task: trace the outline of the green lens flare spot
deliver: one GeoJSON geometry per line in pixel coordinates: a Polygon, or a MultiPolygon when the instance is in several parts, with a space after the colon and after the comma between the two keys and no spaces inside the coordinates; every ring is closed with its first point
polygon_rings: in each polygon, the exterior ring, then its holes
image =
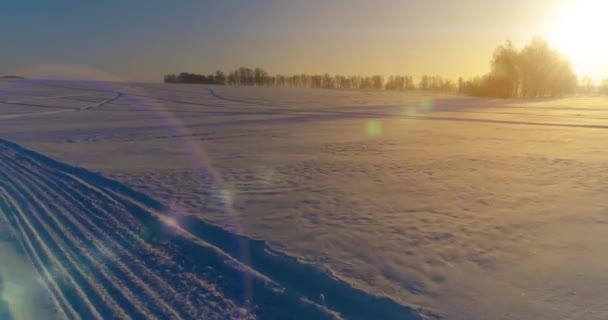
{"type": "Polygon", "coordinates": [[[139,237],[144,241],[148,241],[151,237],[152,232],[148,227],[144,227],[139,230],[139,237]]]}
{"type": "Polygon", "coordinates": [[[368,136],[377,136],[381,134],[382,132],[382,125],[380,121],[378,120],[369,120],[366,124],[366,132],[368,136]]]}
{"type": "Polygon", "coordinates": [[[433,100],[429,97],[424,97],[420,103],[420,106],[421,110],[426,111],[428,111],[432,109],[433,105],[433,100]]]}

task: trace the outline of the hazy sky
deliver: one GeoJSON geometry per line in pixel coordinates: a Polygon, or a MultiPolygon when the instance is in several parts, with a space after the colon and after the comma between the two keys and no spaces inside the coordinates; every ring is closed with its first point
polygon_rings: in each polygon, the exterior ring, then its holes
{"type": "Polygon", "coordinates": [[[211,73],[217,69],[229,70],[239,66],[259,66],[272,73],[326,72],[348,74],[437,74],[451,77],[480,75],[488,70],[489,60],[494,48],[509,38],[520,46],[536,35],[542,35],[543,26],[557,0],[521,0],[501,1],[467,0],[452,1],[444,0],[381,0],[371,1],[349,0],[340,1],[322,0],[242,0],[206,1],[188,0],[174,1],[158,0],[136,1],[114,0],[92,1],[73,0],[23,1],[2,2],[0,14],[0,74],[9,72],[34,73],[86,73],[100,77],[105,74],[124,80],[160,81],[163,74],[184,71],[211,73]]]}

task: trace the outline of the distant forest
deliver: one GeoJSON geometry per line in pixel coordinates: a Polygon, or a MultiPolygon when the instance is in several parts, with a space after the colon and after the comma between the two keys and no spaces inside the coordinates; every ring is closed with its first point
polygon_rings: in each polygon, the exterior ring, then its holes
{"type": "Polygon", "coordinates": [[[2,79],[24,79],[24,77],[15,75],[4,75],[0,77],[2,79]]]}
{"type": "Polygon", "coordinates": [[[406,91],[415,90],[442,92],[455,92],[473,96],[503,98],[531,98],[560,97],[577,92],[584,93],[598,92],[608,94],[608,79],[602,80],[599,86],[592,86],[590,78],[584,77],[580,85],[569,61],[549,46],[545,40],[537,38],[521,50],[516,48],[508,41],[496,49],[491,60],[491,71],[484,76],[468,79],[459,78],[457,82],[438,76],[423,75],[416,83],[412,76],[396,75],[385,77],[381,75],[365,76],[349,76],[324,74],[272,75],[260,68],[241,67],[227,74],[221,71],[206,75],[185,72],[163,76],[165,83],[182,83],[251,86],[276,86],[339,89],[368,89],[406,91]]]}
{"type": "Polygon", "coordinates": [[[415,83],[412,76],[390,76],[386,78],[380,75],[366,76],[352,76],[321,74],[302,74],[286,76],[282,75],[271,75],[261,68],[253,68],[241,67],[227,74],[222,71],[217,71],[213,74],[205,75],[183,72],[176,75],[172,74],[164,76],[164,83],[183,83],[206,84],[251,86],[279,86],[336,89],[359,89],[412,90],[419,89],[433,91],[453,92],[457,89],[455,82],[436,76],[423,76],[419,83],[415,83]]]}

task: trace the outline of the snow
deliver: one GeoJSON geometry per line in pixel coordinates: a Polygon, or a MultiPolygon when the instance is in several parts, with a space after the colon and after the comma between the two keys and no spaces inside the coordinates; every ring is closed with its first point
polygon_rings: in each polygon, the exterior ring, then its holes
{"type": "Polygon", "coordinates": [[[606,319],[608,315],[604,294],[608,289],[608,260],[603,254],[607,245],[608,217],[605,194],[608,189],[608,140],[608,99],[601,97],[580,97],[558,100],[487,100],[444,95],[389,92],[148,84],[34,81],[3,81],[0,90],[0,137],[60,161],[95,171],[123,183],[163,203],[177,218],[170,218],[172,228],[182,216],[191,214],[209,223],[252,238],[267,240],[273,248],[294,256],[367,291],[448,319],[606,319]]]}

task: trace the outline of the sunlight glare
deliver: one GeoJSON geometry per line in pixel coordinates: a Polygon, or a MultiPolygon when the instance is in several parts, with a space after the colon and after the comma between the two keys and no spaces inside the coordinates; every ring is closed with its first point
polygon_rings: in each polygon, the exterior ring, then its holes
{"type": "Polygon", "coordinates": [[[605,33],[608,28],[608,1],[602,0],[571,0],[557,10],[550,26],[548,41],[571,60],[578,76],[588,75],[596,82],[608,75],[608,44],[605,40],[605,33]]]}
{"type": "Polygon", "coordinates": [[[171,229],[179,229],[180,227],[180,226],[175,216],[168,216],[167,217],[163,217],[162,220],[166,226],[170,228],[171,229]]]}

